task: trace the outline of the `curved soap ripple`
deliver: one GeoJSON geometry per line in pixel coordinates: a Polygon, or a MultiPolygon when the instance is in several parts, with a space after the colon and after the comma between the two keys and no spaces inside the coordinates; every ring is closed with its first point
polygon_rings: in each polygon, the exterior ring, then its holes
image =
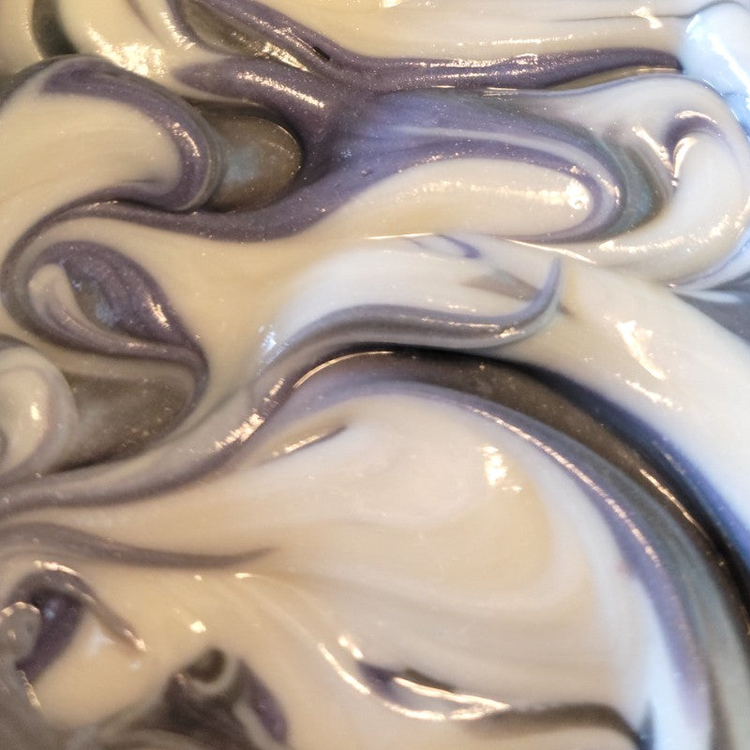
{"type": "MultiPolygon", "coordinates": [[[[304,247],[275,262],[275,255],[267,272],[258,263],[259,257],[239,247],[230,275],[242,267],[261,280],[264,273],[278,274],[280,269],[297,268],[287,287],[294,302],[285,302],[277,288],[265,302],[256,295],[254,307],[244,305],[245,295],[240,285],[232,321],[221,315],[221,329],[186,307],[183,314],[198,329],[214,378],[190,425],[220,424],[227,403],[241,404],[240,416],[220,438],[195,439],[191,460],[161,463],[164,475],[183,465],[169,481],[192,475],[201,461],[212,461],[220,449],[245,441],[267,419],[280,395],[274,384],[286,378],[293,382],[308,360],[313,364],[344,350],[375,344],[446,345],[437,329],[440,316],[459,331],[461,309],[474,309],[475,326],[492,326],[492,306],[519,306],[507,275],[520,279],[529,289],[541,288],[550,268],[546,256],[530,249],[520,256],[513,245],[474,237],[474,257],[467,257],[461,245],[436,238],[434,242],[379,241],[358,253],[342,252],[304,274],[304,247]],[[296,364],[281,365],[281,375],[265,369],[286,349],[300,348],[295,339],[304,345],[296,364]],[[421,298],[426,302],[414,306],[413,318],[421,323],[405,338],[398,337],[399,326],[410,326],[401,301],[421,298]],[[376,269],[383,262],[404,281],[394,290],[387,272],[379,283],[376,269]],[[363,314],[380,309],[379,318],[363,314]],[[235,392],[238,379],[246,384],[235,392]],[[208,411],[223,403],[213,416],[208,411]]],[[[545,318],[547,326],[513,344],[512,337],[493,355],[533,364],[568,377],[649,425],[658,419],[658,432],[696,468],[687,472],[712,488],[706,512],[715,522],[726,542],[747,561],[746,511],[742,473],[743,423],[735,407],[746,399],[747,388],[742,375],[747,366],[747,353],[730,335],[665,290],[648,283],[568,261],[564,270],[559,315],[545,318]],[[734,405],[722,398],[725,392],[736,394],[734,405]],[[719,433],[731,438],[727,444],[712,437],[719,433]],[[695,339],[704,342],[701,351],[690,346],[695,339]],[[605,303],[611,314],[602,318],[599,313],[605,303]],[[698,412],[688,406],[705,404],[698,412]]],[[[203,289],[211,287],[206,274],[180,280],[169,258],[165,258],[163,284],[200,284],[203,289]]],[[[18,499],[10,499],[8,509],[42,501],[31,499],[39,490],[19,488],[18,499]]],[[[56,481],[55,497],[82,500],[79,490],[63,491],[56,481]]],[[[215,277],[216,291],[229,303],[223,274],[215,277]]],[[[133,473],[137,487],[141,485],[136,463],[118,468],[133,473]]],[[[456,340],[458,350],[471,348],[463,337],[456,340]]],[[[496,331],[501,341],[508,324],[504,321],[496,331]]],[[[116,485],[126,497],[130,492],[120,480],[116,485]]],[[[78,480],[73,476],[64,479],[75,489],[78,480]]],[[[141,243],[132,229],[129,242],[141,243]]],[[[175,439],[173,449],[185,436],[175,439]]]]}
{"type": "MultiPolygon", "coordinates": [[[[181,1],[133,2],[118,0],[104,7],[89,0],[62,0],[52,13],[44,13],[43,22],[51,15],[57,23],[57,31],[81,53],[102,55],[122,66],[170,85],[179,85],[179,69],[196,62],[230,56],[294,63],[294,67],[352,84],[358,72],[372,71],[372,80],[364,85],[390,89],[435,83],[456,83],[460,86],[502,81],[507,85],[538,86],[549,85],[592,73],[638,65],[675,66],[674,56],[659,47],[650,48],[633,41],[636,36],[603,50],[601,44],[573,43],[567,51],[543,50],[532,65],[528,57],[497,49],[494,60],[483,61],[466,50],[453,50],[454,54],[416,54],[403,49],[397,56],[361,55],[347,49],[357,36],[351,34],[343,46],[297,21],[299,8],[286,15],[273,9],[270,4],[246,0],[181,1]],[[388,75],[394,76],[390,84],[385,82],[388,75]]],[[[283,72],[277,67],[278,77],[283,81],[283,72]]],[[[374,20],[387,14],[373,13],[374,20]]]]}
{"type": "Polygon", "coordinates": [[[82,0],[67,0],[53,4],[48,0],[20,0],[0,6],[0,25],[9,31],[1,38],[4,53],[2,69],[10,74],[47,56],[75,51],[101,55],[124,67],[188,93],[174,74],[182,66],[239,53],[289,62],[302,69],[326,67],[346,77],[346,71],[377,67],[389,76],[409,68],[428,85],[436,82],[435,74],[458,85],[487,83],[486,72],[504,75],[504,85],[543,85],[628,66],[674,66],[677,57],[690,74],[704,79],[726,94],[741,121],[747,121],[747,83],[740,73],[746,62],[741,30],[749,25],[746,2],[658,2],[646,7],[633,2],[567,4],[564,9],[550,9],[545,3],[499,8],[480,0],[458,11],[448,2],[427,5],[410,2],[347,4],[345,11],[334,2],[308,3],[302,8],[285,0],[267,3],[231,0],[160,0],[148,3],[119,0],[104,5],[82,0]],[[532,53],[523,44],[533,39],[532,53]],[[404,65],[396,58],[412,58],[404,65]]]}
{"type": "Polygon", "coordinates": [[[742,122],[747,120],[747,83],[740,73],[746,62],[741,30],[749,26],[747,2],[666,1],[645,6],[632,2],[568,3],[563,10],[544,2],[498,7],[481,0],[457,10],[449,3],[417,4],[409,2],[347,4],[343,11],[338,2],[306,3],[303,8],[286,0],[265,3],[231,0],[161,0],[149,3],[120,0],[103,5],[89,1],[73,0],[52,4],[47,0],[20,0],[0,7],[4,27],[11,31],[2,39],[5,52],[4,66],[11,73],[48,55],[77,51],[101,55],[126,68],[181,89],[175,71],[184,65],[239,54],[289,62],[301,69],[325,69],[342,79],[350,71],[370,70],[368,77],[375,84],[379,71],[392,78],[400,70],[428,85],[438,82],[435,76],[459,85],[488,83],[487,72],[507,86],[547,85],[592,73],[630,66],[674,66],[677,57],[690,74],[704,79],[726,94],[742,122]]]}
{"type": "MultiPolygon", "coordinates": [[[[469,255],[470,256],[469,261],[473,260],[476,264],[476,261],[484,256],[485,261],[488,253],[491,253],[491,248],[484,247],[483,246],[481,250],[475,247],[473,252],[469,252],[464,246],[455,244],[448,247],[452,247],[454,251],[454,255],[453,260],[459,263],[463,263],[467,260],[466,256],[469,255]]],[[[514,288],[512,287],[521,288],[533,288],[533,284],[531,284],[526,280],[522,278],[519,282],[518,280],[514,282],[510,279],[506,280],[505,285],[511,285],[507,288],[514,288]]],[[[344,256],[355,265],[355,269],[366,267],[366,265],[363,266],[362,262],[355,257],[357,256],[344,256]]],[[[305,442],[304,437],[301,441],[297,440],[289,440],[285,441],[287,444],[292,443],[292,444],[301,442],[304,446],[305,442]]],[[[601,282],[601,274],[594,274],[592,271],[592,274],[598,282],[601,282]]],[[[518,268],[517,262],[515,265],[517,273],[524,273],[524,268],[518,268]]],[[[135,525],[141,532],[145,524],[139,523],[135,525]]],[[[109,481],[103,484],[106,487],[112,487],[111,476],[109,481]]],[[[331,277],[330,272],[324,274],[330,278],[333,283],[335,283],[335,277],[331,277]]],[[[55,491],[55,495],[57,498],[61,498],[59,488],[55,491]]],[[[180,497],[180,501],[181,507],[184,507],[184,497],[180,497]]],[[[417,256],[422,260],[424,260],[424,252],[417,256]]],[[[535,337],[531,336],[527,341],[533,341],[535,337]]],[[[341,343],[335,343],[335,347],[339,347],[341,343]]],[[[525,272],[526,274],[530,273],[528,267],[525,272]]],[[[219,497],[225,493],[217,493],[219,497]]],[[[452,259],[449,253],[448,255],[448,259],[452,259]]],[[[226,537],[224,537],[224,542],[226,545],[226,537]]],[[[258,434],[262,435],[264,433],[262,431],[258,434]]],[[[201,528],[201,534],[205,531],[201,528]]],[[[477,267],[481,269],[481,264],[477,267]]],[[[569,303],[565,307],[570,307],[569,303]]],[[[250,435],[248,435],[248,439],[250,439],[250,435]]],[[[288,339],[288,336],[283,337],[288,339]]],[[[174,539],[174,532],[172,535],[174,539]]],[[[345,262],[344,260],[339,262],[345,262]]],[[[471,268],[471,265],[468,266],[471,268]]],[[[273,421],[270,423],[273,424],[273,421]]],[[[447,250],[447,248],[443,251],[447,250]]],[[[193,443],[197,445],[197,443],[193,443]]],[[[31,489],[33,490],[33,486],[31,489]]],[[[38,534],[35,535],[39,536],[38,534]]],[[[79,500],[80,503],[80,497],[79,500]]]]}
{"type": "MultiPolygon", "coordinates": [[[[736,620],[736,603],[726,591],[724,574],[701,539],[678,512],[655,505],[634,486],[573,442],[514,412],[453,393],[384,376],[369,364],[363,369],[335,368],[330,374],[325,370],[301,387],[263,431],[237,457],[232,468],[213,475],[218,487],[208,493],[214,498],[210,515],[203,514],[203,530],[190,525],[174,526],[175,511],[181,515],[198,512],[207,488],[199,486],[118,509],[104,504],[101,511],[92,510],[87,517],[67,516],[91,531],[114,519],[119,541],[146,536],[161,538],[161,524],[173,524],[172,543],[178,542],[176,532],[185,539],[181,543],[193,548],[197,542],[205,549],[219,538],[221,550],[246,545],[249,538],[267,539],[278,551],[244,568],[272,582],[279,575],[283,581],[288,570],[303,585],[339,610],[352,646],[351,654],[338,647],[330,654],[329,665],[353,675],[353,679],[365,685],[375,678],[364,665],[364,661],[384,666],[400,664],[423,673],[427,667],[452,663],[447,674],[442,666],[440,680],[456,685],[448,693],[442,688],[430,699],[430,689],[417,689],[423,679],[416,676],[399,680],[407,693],[402,696],[379,688],[384,710],[383,722],[396,721],[400,732],[411,732],[410,723],[397,708],[415,709],[441,712],[468,711],[476,728],[459,729],[462,745],[502,747],[532,735],[533,747],[544,747],[560,733],[574,732],[581,746],[592,746],[606,738],[622,737],[628,739],[621,747],[641,747],[643,727],[649,724],[653,747],[667,747],[670,740],[682,737],[689,747],[711,747],[714,726],[722,726],[723,747],[742,746],[744,712],[736,709],[748,696],[737,692],[736,665],[746,663],[743,619],[736,620]],[[621,629],[611,634],[621,654],[618,670],[630,671],[633,658],[639,665],[629,678],[642,685],[635,694],[620,694],[622,720],[600,722],[598,712],[582,707],[578,718],[559,709],[565,693],[558,695],[556,701],[542,697],[550,691],[550,669],[557,659],[584,659],[578,665],[579,681],[575,693],[585,692],[586,680],[591,679],[589,703],[600,705],[607,691],[597,670],[588,679],[583,665],[593,656],[591,638],[601,638],[608,629],[590,631],[573,612],[590,612],[590,608],[573,605],[579,589],[565,576],[577,576],[571,544],[574,538],[600,562],[588,561],[594,568],[624,565],[633,572],[627,576],[595,578],[588,585],[594,585],[601,614],[624,596],[620,606],[631,608],[628,629],[656,627],[663,635],[659,638],[624,638],[621,629]],[[504,690],[514,692],[511,682],[522,678],[501,664],[511,658],[513,632],[529,632],[525,617],[541,618],[544,610],[526,599],[534,589],[527,577],[533,570],[544,571],[532,562],[538,553],[540,562],[546,558],[544,536],[536,537],[545,524],[527,527],[522,515],[514,518],[514,493],[529,493],[528,503],[542,503],[556,520],[548,528],[565,540],[569,551],[560,558],[562,567],[555,577],[567,572],[557,583],[558,597],[571,597],[571,634],[565,635],[558,614],[548,623],[558,631],[557,639],[550,640],[543,630],[534,638],[546,639],[545,657],[536,657],[534,669],[539,671],[537,691],[541,690],[536,703],[519,705],[507,701],[497,680],[512,680],[504,690]],[[429,504],[398,510],[400,493],[409,493],[409,486],[402,486],[396,497],[391,496],[381,468],[368,457],[379,451],[403,450],[405,438],[415,461],[435,461],[435,446],[425,443],[422,430],[413,417],[419,414],[430,422],[448,420],[446,427],[454,437],[447,450],[455,453],[455,469],[437,472],[431,483],[435,493],[426,492],[429,504]],[[461,613],[453,626],[477,628],[468,651],[444,632],[433,645],[421,639],[409,645],[409,628],[403,632],[404,617],[411,612],[410,619],[422,617],[424,576],[434,590],[436,606],[445,610],[441,627],[454,620],[449,612],[461,613]],[[449,575],[433,577],[431,545],[444,546],[447,530],[456,535],[451,549],[462,550],[460,539],[474,551],[467,557],[458,556],[449,575]],[[361,469],[348,477],[362,478],[343,482],[351,488],[341,496],[339,491],[329,494],[334,485],[326,483],[326,475],[342,472],[337,463],[353,457],[347,443],[355,446],[364,439],[370,450],[360,454],[361,469]],[[496,495],[496,512],[510,513],[505,522],[504,541],[479,534],[477,524],[486,524],[484,513],[473,507],[496,495]],[[383,639],[383,632],[373,633],[357,613],[363,585],[369,593],[370,611],[381,611],[381,622],[401,633],[397,639],[383,639]],[[476,564],[485,569],[484,555],[501,556],[493,567],[498,577],[490,590],[483,583],[475,592],[461,588],[465,576],[472,576],[476,564]],[[525,527],[526,552],[515,560],[522,566],[512,573],[501,561],[512,536],[525,527]],[[252,503],[256,510],[251,527],[238,528],[238,516],[226,512],[232,502],[252,503]],[[567,522],[546,493],[561,484],[568,487],[567,522]],[[302,476],[316,465],[323,476],[310,475],[298,488],[299,498],[296,502],[288,493],[289,472],[302,476]],[[342,431],[325,441],[306,439],[319,433],[320,425],[342,423],[342,431]],[[483,466],[484,493],[477,494],[472,473],[464,474],[475,460],[483,466]],[[485,649],[492,668],[479,670],[477,664],[467,671],[467,659],[474,660],[479,649],[485,649]],[[394,538],[390,561],[386,564],[377,548],[384,542],[383,533],[394,538]],[[466,438],[485,447],[473,456],[456,452],[466,438]],[[460,467],[460,471],[449,483],[452,488],[460,487],[462,481],[470,481],[457,495],[439,485],[460,467]],[[318,498],[314,523],[304,500],[311,493],[318,498]],[[384,426],[399,445],[389,449],[377,425],[384,426]],[[380,486],[361,483],[373,469],[381,474],[380,486]],[[468,675],[473,674],[486,686],[474,695],[468,675]],[[427,655],[435,648],[455,655],[437,660],[427,655]],[[534,465],[537,478],[530,484],[520,478],[534,465]],[[538,720],[547,710],[561,717],[559,721],[538,720]],[[506,628],[502,647],[498,653],[497,628],[506,628]],[[573,524],[582,524],[588,537],[573,534],[573,524]],[[370,500],[352,502],[358,487],[370,500]],[[678,573],[688,565],[695,574],[686,580],[678,573]],[[483,621],[491,612],[494,624],[485,633],[483,621]],[[735,664],[726,683],[724,665],[735,664]],[[346,520],[359,518],[359,532],[346,520]],[[304,447],[288,450],[293,438],[304,447]],[[390,599],[396,595],[399,609],[393,610],[390,599]],[[208,522],[216,524],[212,533],[206,536],[208,522]],[[619,550],[612,559],[604,550],[619,550]],[[594,515],[582,508],[592,503],[594,515]],[[641,652],[646,643],[655,652],[641,652]],[[549,474],[549,480],[539,483],[539,477],[549,474]],[[480,431],[469,437],[463,430],[480,431]],[[645,698],[633,700],[643,689],[645,698]],[[528,727],[524,728],[523,714],[527,714],[528,727]],[[383,587],[385,573],[391,585],[383,587]],[[469,530],[461,527],[472,518],[469,530]],[[438,695],[449,703],[440,706],[438,695]],[[458,708],[452,708],[450,700],[458,701],[458,708]],[[326,457],[339,456],[333,464],[326,457]],[[238,472],[246,478],[238,484],[238,472]],[[416,697],[409,696],[409,690],[416,690],[416,697]],[[542,494],[534,495],[534,484],[542,494]],[[391,508],[386,516],[380,508],[391,508]],[[617,580],[616,593],[610,589],[617,580]],[[420,545],[429,544],[418,553],[420,545]],[[631,727],[623,733],[621,727],[631,727]],[[510,623],[520,617],[516,625],[510,623]]],[[[129,609],[145,621],[138,629],[145,642],[153,644],[168,634],[173,640],[179,631],[146,617],[146,610],[132,609],[139,596],[131,592],[129,609]]],[[[101,583],[115,575],[130,587],[128,570],[93,572],[105,557],[88,564],[76,553],[55,549],[54,556],[87,571],[101,583]]],[[[276,695],[288,695],[288,689],[281,689],[276,671],[265,672],[265,680],[276,695]]],[[[205,610],[202,618],[208,633],[220,632],[218,619],[205,610]]],[[[284,708],[289,718],[292,743],[295,735],[295,717],[300,709],[287,702],[284,708]]],[[[357,693],[343,681],[337,698],[347,705],[357,693]]],[[[320,627],[313,612],[302,609],[297,614],[310,628],[320,627]]],[[[80,652],[77,669],[97,669],[97,665],[80,652]]],[[[233,648],[251,649],[251,643],[237,633],[233,648]]],[[[48,510],[40,517],[65,519],[69,512],[48,510]]],[[[327,741],[326,735],[308,737],[306,741],[311,748],[327,741]]],[[[397,482],[405,475],[396,462],[391,470],[397,482]]],[[[255,657],[248,663],[264,662],[255,650],[242,652],[255,657]]],[[[533,695],[528,670],[523,680],[533,695]]],[[[12,556],[22,559],[25,555],[20,547],[12,556]]],[[[618,616],[612,611],[611,627],[615,627],[618,616]]],[[[358,719],[355,699],[352,709],[355,723],[358,719]]],[[[45,543],[31,552],[38,557],[45,543]]],[[[182,633],[191,634],[187,622],[182,633]]],[[[133,558],[136,565],[149,563],[133,558]]],[[[296,607],[293,597],[286,606],[296,607]]],[[[44,698],[44,683],[40,683],[41,694],[44,698]]],[[[176,586],[178,579],[164,585],[176,586]]],[[[38,533],[30,528],[29,537],[38,533]]]]}
{"type": "MultiPolygon", "coordinates": [[[[73,211],[73,215],[101,216],[232,241],[265,241],[313,228],[322,235],[360,232],[362,236],[477,229],[538,244],[558,252],[607,265],[622,265],[651,278],[678,282],[698,276],[744,255],[750,149],[741,129],[717,97],[704,87],[686,80],[653,78],[614,83],[579,92],[507,93],[460,93],[453,90],[389,94],[366,100],[337,122],[320,149],[303,138],[308,158],[289,193],[266,208],[217,214],[200,211],[178,217],[122,204],[95,204],[73,211]],[[466,165],[467,182],[446,180],[457,161],[466,165]],[[424,204],[420,211],[406,213],[400,206],[416,197],[424,204]],[[705,166],[712,164],[723,177],[707,185],[705,166]],[[496,199],[505,211],[490,210],[491,201],[476,201],[477,193],[496,199]],[[544,209],[548,224],[538,221],[538,209],[544,209]],[[335,211],[347,200],[348,212],[335,211]],[[662,94],[668,81],[670,94],[662,94]]],[[[183,160],[183,175],[208,168],[209,174],[222,175],[222,152],[205,143],[183,160]]],[[[195,123],[181,138],[195,144],[210,125],[187,109],[182,120],[195,123]]],[[[131,197],[132,188],[113,181],[100,196],[131,197]]],[[[50,67],[51,80],[75,74],[69,61],[50,67]]],[[[84,199],[74,189],[50,211],[84,199]]],[[[97,86],[87,84],[79,91],[86,101],[99,96],[97,86]]],[[[120,94],[124,102],[141,107],[129,91],[130,79],[120,94]]],[[[211,198],[199,189],[195,201],[211,198]]],[[[89,73],[97,79],[100,62],[89,73]]]]}
{"type": "MultiPolygon", "coordinates": [[[[633,440],[644,446],[657,444],[672,472],[697,488],[701,513],[707,514],[722,536],[724,545],[741,557],[746,568],[750,553],[743,472],[743,419],[734,412],[738,403],[744,403],[749,395],[743,374],[748,366],[746,349],[732,336],[661,288],[603,270],[569,262],[564,266],[557,298],[558,314],[547,318],[543,329],[494,349],[487,346],[483,353],[532,365],[565,377],[629,415],[638,426],[630,430],[633,440]],[[735,400],[730,404],[723,395],[731,391],[735,400]],[[698,351],[692,345],[696,340],[703,344],[698,351]]],[[[297,292],[296,299],[306,308],[304,316],[299,313],[298,331],[311,343],[322,338],[340,342],[338,320],[357,321],[362,299],[376,299],[380,291],[376,266],[381,259],[377,248],[366,254],[341,256],[310,279],[308,288],[324,295],[316,300],[297,292]],[[331,290],[339,286],[364,291],[339,293],[337,298],[346,305],[347,315],[317,312],[331,309],[331,290]],[[307,315],[316,317],[318,328],[308,328],[307,315]]],[[[490,278],[511,272],[528,284],[546,260],[529,254],[524,262],[508,246],[485,239],[475,239],[475,259],[446,265],[445,274],[455,285],[461,265],[481,279],[481,270],[490,278]]],[[[406,286],[412,299],[422,290],[425,299],[443,298],[458,331],[461,321],[456,301],[431,278],[430,257],[424,252],[411,262],[421,267],[422,288],[413,283],[406,286]]],[[[352,337],[341,349],[350,348],[382,332],[382,322],[373,314],[369,330],[352,337]]],[[[397,344],[401,314],[396,307],[391,314],[389,335],[377,340],[397,344]]],[[[293,342],[297,332],[281,320],[277,330],[281,341],[293,342]]],[[[421,313],[433,336],[439,334],[439,327],[424,306],[421,313]]],[[[471,338],[462,336],[457,347],[471,352],[471,338]]],[[[501,287],[473,281],[478,290],[493,289],[497,295],[501,287]]],[[[397,253],[391,252],[389,268],[398,273],[397,253]]],[[[392,298],[395,290],[384,278],[383,290],[392,298]]],[[[426,332],[419,343],[430,347],[431,338],[426,332]]],[[[479,305],[481,298],[475,291],[473,301],[479,305]]]]}
{"type": "MultiPolygon", "coordinates": [[[[59,349],[45,354],[58,359],[60,346],[100,355],[99,361],[74,358],[62,366],[75,387],[84,428],[106,431],[99,413],[127,408],[117,404],[105,405],[92,388],[92,369],[107,383],[117,379],[112,370],[120,370],[119,378],[129,381],[141,379],[144,395],[162,379],[174,393],[164,397],[164,422],[177,422],[204,387],[206,376],[204,356],[150,276],[116,252],[95,243],[79,243],[73,247],[54,247],[39,255],[14,253],[10,248],[16,239],[57,211],[75,203],[121,197],[177,209],[205,200],[216,180],[211,160],[199,158],[214,143],[208,127],[188,113],[175,113],[176,101],[99,60],[67,59],[27,75],[9,94],[0,112],[5,136],[18,144],[3,173],[5,202],[4,231],[3,299],[5,308],[17,321],[12,333],[36,348],[52,342],[59,349]],[[40,157],[33,127],[29,130],[24,117],[40,122],[59,116],[68,84],[88,93],[89,101],[111,100],[112,108],[77,109],[76,122],[72,127],[61,126],[55,147],[60,155],[47,178],[56,186],[50,190],[36,178],[40,157]],[[149,138],[163,147],[163,161],[146,154],[134,159],[130,153],[149,138]],[[135,364],[131,373],[111,360],[122,357],[154,363],[149,367],[135,364]],[[112,127],[123,129],[119,159],[112,151],[112,127]],[[124,111],[118,101],[133,96],[139,108],[124,111]],[[26,189],[20,189],[21,175],[25,175],[26,189]],[[183,114],[187,117],[184,130],[179,123],[183,114]],[[79,401],[97,402],[94,409],[79,401]],[[44,94],[46,85],[55,93],[44,94]],[[87,171],[92,180],[81,179],[87,171]]],[[[137,443],[164,428],[126,416],[133,431],[132,437],[115,436],[97,446],[85,437],[75,453],[77,461],[91,460],[124,447],[123,441],[137,443]]]]}

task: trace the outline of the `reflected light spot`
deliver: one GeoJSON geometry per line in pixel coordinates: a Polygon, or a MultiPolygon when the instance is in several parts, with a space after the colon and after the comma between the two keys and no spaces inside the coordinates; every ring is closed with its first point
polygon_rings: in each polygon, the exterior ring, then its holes
{"type": "Polygon", "coordinates": [[[250,418],[234,429],[222,440],[218,440],[214,442],[215,450],[221,450],[237,442],[243,443],[252,436],[264,420],[259,414],[255,413],[250,418]]]}
{"type": "Polygon", "coordinates": [[[650,374],[658,380],[663,381],[667,380],[667,374],[654,360],[649,353],[648,349],[653,337],[653,331],[644,329],[639,327],[636,320],[616,323],[616,328],[632,357],[650,374]]]}
{"type": "Polygon", "coordinates": [[[680,411],[675,402],[667,397],[654,391],[650,390],[641,384],[635,381],[627,380],[626,383],[630,388],[644,396],[657,405],[662,405],[670,409],[680,411]]]}
{"type": "Polygon", "coordinates": [[[566,188],[564,195],[569,206],[575,210],[579,210],[587,208],[589,204],[589,196],[588,192],[583,185],[575,180],[571,180],[566,188]]]}
{"type": "Polygon", "coordinates": [[[150,306],[153,314],[159,322],[160,325],[165,328],[168,328],[169,326],[168,320],[164,312],[161,304],[155,303],[152,302],[150,306]]]}
{"type": "Polygon", "coordinates": [[[272,90],[285,97],[305,103],[317,109],[324,109],[326,105],[323,101],[311,95],[307,94],[270,77],[260,75],[250,72],[246,72],[239,77],[249,84],[255,85],[262,89],[272,90]]]}
{"type": "Polygon", "coordinates": [[[646,6],[642,6],[633,11],[632,15],[638,17],[642,18],[647,21],[651,29],[658,29],[662,28],[663,24],[653,13],[651,9],[646,6]]]}
{"type": "Polygon", "coordinates": [[[498,486],[507,476],[508,470],[498,449],[493,446],[483,446],[482,451],[484,459],[484,468],[485,474],[488,484],[492,487],[498,486]]]}
{"type": "Polygon", "coordinates": [[[458,693],[418,683],[403,677],[395,677],[394,682],[415,694],[426,698],[443,700],[453,704],[458,704],[463,707],[448,712],[448,716],[452,719],[469,720],[488,715],[507,711],[511,708],[509,704],[474,695],[458,693]]]}
{"type": "Polygon", "coordinates": [[[326,436],[323,434],[315,434],[284,447],[283,452],[284,455],[289,455],[320,441],[326,436]]]}
{"type": "Polygon", "coordinates": [[[356,645],[349,636],[343,634],[338,637],[338,642],[341,647],[346,650],[358,661],[363,659],[363,653],[356,645]]]}
{"type": "Polygon", "coordinates": [[[327,662],[332,666],[339,676],[348,684],[364,695],[370,695],[372,691],[346,671],[326,647],[324,643],[318,643],[318,650],[327,662]]]}
{"type": "Polygon", "coordinates": [[[136,42],[128,44],[114,45],[109,43],[104,36],[89,25],[87,31],[88,35],[103,55],[121,67],[144,77],[161,76],[166,75],[166,67],[164,63],[164,51],[149,44],[136,42]]]}
{"type": "Polygon", "coordinates": [[[671,160],[671,156],[667,148],[651,135],[644,127],[638,125],[632,127],[632,132],[641,140],[647,144],[652,151],[656,154],[660,161],[668,171],[672,171],[673,166],[671,160]]]}

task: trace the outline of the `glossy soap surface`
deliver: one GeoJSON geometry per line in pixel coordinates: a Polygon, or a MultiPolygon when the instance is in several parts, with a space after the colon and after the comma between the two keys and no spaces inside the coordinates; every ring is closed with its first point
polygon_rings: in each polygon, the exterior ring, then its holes
{"type": "Polygon", "coordinates": [[[381,750],[744,750],[750,747],[750,503],[748,409],[750,405],[750,141],[750,8],[746,2],[543,0],[0,0],[0,747],[16,750],[381,750]]]}

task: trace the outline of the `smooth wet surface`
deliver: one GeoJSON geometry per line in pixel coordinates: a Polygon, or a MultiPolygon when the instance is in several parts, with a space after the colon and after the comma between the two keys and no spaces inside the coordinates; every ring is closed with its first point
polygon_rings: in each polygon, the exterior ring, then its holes
{"type": "Polygon", "coordinates": [[[660,0],[645,7],[623,0],[556,2],[271,0],[0,0],[0,237],[0,745],[20,750],[242,750],[358,748],[565,750],[743,750],[750,747],[748,410],[750,406],[746,240],[750,223],[747,4],[660,0]]]}

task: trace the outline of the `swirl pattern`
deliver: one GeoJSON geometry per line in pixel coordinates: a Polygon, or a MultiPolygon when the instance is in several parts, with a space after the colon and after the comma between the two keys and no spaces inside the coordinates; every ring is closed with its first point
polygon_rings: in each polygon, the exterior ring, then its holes
{"type": "Polygon", "coordinates": [[[256,750],[389,747],[539,750],[744,750],[750,746],[750,510],[745,466],[748,450],[750,147],[748,3],[689,0],[541,2],[345,0],[0,0],[0,646],[0,746],[22,750],[256,750]]]}

